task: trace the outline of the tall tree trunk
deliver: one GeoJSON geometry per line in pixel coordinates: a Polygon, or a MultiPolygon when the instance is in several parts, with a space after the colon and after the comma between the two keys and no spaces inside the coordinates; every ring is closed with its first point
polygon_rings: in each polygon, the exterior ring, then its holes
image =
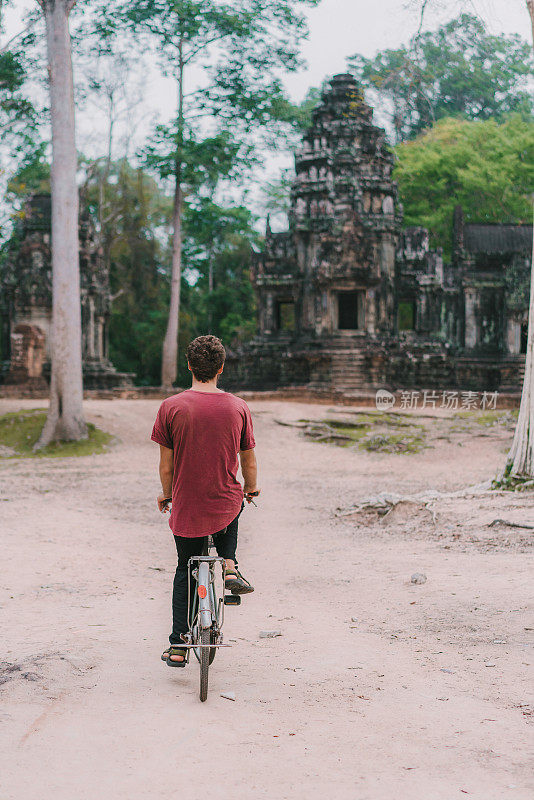
{"type": "Polygon", "coordinates": [[[214,250],[213,245],[209,250],[208,275],[208,329],[209,333],[212,333],[212,298],[214,287],[214,265],[213,267],[214,250]]]}
{"type": "Polygon", "coordinates": [[[178,137],[175,161],[175,186],[173,202],[173,241],[169,313],[167,327],[162,349],[162,363],[161,382],[163,388],[170,390],[177,376],[178,338],[179,330],[180,297],[182,262],[182,211],[183,199],[182,176],[182,157],[184,118],[183,99],[184,101],[183,82],[184,66],[182,54],[182,39],[179,44],[178,100],[178,137]]]}
{"type": "Polygon", "coordinates": [[[513,441],[507,460],[507,467],[511,476],[516,477],[534,477],[534,237],[533,239],[533,252],[531,264],[530,301],[529,307],[528,330],[524,376],[520,407],[518,418],[513,441]]]}
{"type": "Polygon", "coordinates": [[[175,187],[173,203],[173,232],[172,263],[169,312],[167,327],[162,350],[162,369],[161,380],[163,388],[170,390],[177,376],[177,365],[180,301],[182,254],[182,195],[181,176],[177,174],[175,180],[175,187]]]}
{"type": "Polygon", "coordinates": [[[77,157],[76,153],[71,42],[67,18],[76,0],[39,0],[45,19],[46,27],[52,133],[52,157],[51,180],[52,208],[52,289],[53,293],[50,402],[48,416],[37,447],[42,447],[54,440],[75,440],[87,437],[87,429],[83,415],[83,403],[78,218],[78,192],[76,184],[77,157]]]}
{"type": "MultiPolygon", "coordinates": [[[[524,379],[519,413],[513,441],[507,460],[507,466],[505,470],[513,477],[534,477],[534,238],[533,238],[528,329],[524,379]]],[[[532,27],[533,45],[534,47],[534,0],[527,0],[526,4],[530,16],[532,27]]],[[[534,217],[533,219],[533,235],[534,233],[534,217]]]]}

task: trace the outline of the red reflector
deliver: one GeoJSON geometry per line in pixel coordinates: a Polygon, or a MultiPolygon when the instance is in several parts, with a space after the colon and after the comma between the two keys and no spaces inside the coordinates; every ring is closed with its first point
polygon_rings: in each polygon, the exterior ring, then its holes
{"type": "Polygon", "coordinates": [[[205,598],[207,594],[207,590],[205,586],[203,585],[199,585],[198,588],[198,594],[201,599],[205,598]]]}

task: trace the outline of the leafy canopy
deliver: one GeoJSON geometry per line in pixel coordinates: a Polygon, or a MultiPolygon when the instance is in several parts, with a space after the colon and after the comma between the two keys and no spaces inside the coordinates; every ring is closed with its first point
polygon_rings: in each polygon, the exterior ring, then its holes
{"type": "MultiPolygon", "coordinates": [[[[159,384],[161,364],[161,341],[165,331],[169,299],[167,272],[170,245],[168,233],[172,210],[172,199],[145,169],[132,167],[125,159],[111,162],[106,181],[107,165],[101,160],[84,164],[87,177],[81,192],[82,204],[95,220],[102,219],[102,228],[99,232],[104,257],[110,268],[111,291],[113,296],[110,325],[110,356],[117,369],[136,373],[138,385],[159,384]]],[[[254,220],[248,209],[238,206],[225,207],[195,193],[184,207],[183,230],[182,324],[180,335],[180,350],[182,354],[189,340],[208,330],[220,336],[230,346],[253,335],[255,328],[254,296],[249,276],[250,246],[258,239],[253,227],[254,220]],[[213,288],[210,294],[208,276],[211,268],[213,288]]],[[[178,377],[182,386],[190,379],[184,360],[180,359],[178,377]]]]}
{"type": "Polygon", "coordinates": [[[299,42],[307,33],[305,16],[299,8],[316,5],[320,0],[235,0],[231,3],[221,0],[128,0],[110,5],[98,23],[104,36],[120,34],[126,25],[135,38],[156,51],[163,72],[182,81],[185,120],[207,115],[221,127],[231,124],[250,131],[254,126],[267,124],[273,120],[293,122],[295,113],[284,92],[280,76],[282,72],[293,71],[300,67],[299,42]]]}
{"type": "Polygon", "coordinates": [[[451,118],[439,120],[433,128],[411,141],[396,146],[397,162],[394,173],[404,207],[405,225],[420,225],[428,228],[434,245],[443,246],[446,254],[450,256],[453,212],[455,204],[462,204],[466,222],[497,222],[530,223],[532,211],[531,193],[534,182],[534,122],[526,121],[518,115],[513,115],[504,121],[468,121],[451,118]]]}
{"type": "Polygon", "coordinates": [[[114,298],[111,309],[110,330],[110,356],[117,369],[136,373],[138,384],[158,383],[161,357],[161,340],[164,335],[168,303],[168,285],[164,277],[164,266],[167,256],[167,238],[165,232],[171,213],[171,202],[152,177],[141,169],[135,169],[124,158],[106,165],[102,160],[85,164],[87,177],[81,192],[82,206],[88,210],[93,218],[102,220],[99,236],[105,262],[109,265],[111,291],[114,298]]]}
{"type": "Polygon", "coordinates": [[[28,61],[25,51],[33,41],[33,37],[25,36],[22,42],[17,41],[12,48],[0,51],[0,132],[3,136],[10,135],[16,147],[20,147],[29,137],[30,133],[34,132],[37,122],[35,109],[25,93],[26,88],[28,61]]]}
{"type": "Polygon", "coordinates": [[[369,91],[374,106],[390,108],[390,118],[397,141],[413,137],[441,118],[453,116],[483,120],[491,118],[501,119],[512,111],[528,117],[533,113],[533,98],[527,82],[532,73],[534,62],[531,45],[516,35],[493,35],[487,32],[482,21],[473,15],[463,14],[434,31],[425,32],[417,37],[408,46],[380,51],[372,60],[358,54],[349,59],[349,66],[364,88],[369,91]]]}

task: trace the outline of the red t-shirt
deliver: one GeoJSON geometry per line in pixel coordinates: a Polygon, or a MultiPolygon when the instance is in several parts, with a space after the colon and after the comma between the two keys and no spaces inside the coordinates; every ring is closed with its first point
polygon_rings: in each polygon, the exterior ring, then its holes
{"type": "Polygon", "coordinates": [[[244,400],[228,392],[209,393],[190,389],[164,400],[159,409],[152,433],[152,440],[174,451],[174,465],[171,514],[169,524],[174,535],[189,537],[205,536],[223,530],[237,515],[243,502],[243,489],[237,478],[239,450],[251,450],[255,445],[250,411],[244,400]]]}

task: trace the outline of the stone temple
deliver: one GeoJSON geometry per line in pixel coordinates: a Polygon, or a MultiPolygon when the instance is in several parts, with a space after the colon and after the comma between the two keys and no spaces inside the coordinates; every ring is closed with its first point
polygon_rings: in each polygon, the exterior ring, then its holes
{"type": "Polygon", "coordinates": [[[295,154],[295,176],[292,186],[288,231],[272,233],[268,220],[263,253],[253,253],[252,278],[258,305],[258,333],[250,344],[227,359],[225,386],[253,389],[272,389],[287,386],[353,391],[379,388],[455,388],[471,390],[514,390],[520,388],[524,366],[528,310],[528,294],[517,290],[518,285],[528,286],[532,240],[532,225],[465,224],[461,208],[457,207],[453,221],[453,252],[451,263],[445,263],[441,251],[429,249],[429,232],[423,228],[403,228],[403,210],[392,175],[394,162],[383,130],[373,124],[371,108],[364,102],[361,89],[350,74],[335,75],[323,94],[301,148],[295,154]]]}
{"type": "MultiPolygon", "coordinates": [[[[0,379],[6,384],[34,390],[46,390],[50,369],[50,331],[52,312],[52,279],[50,243],[51,235],[51,197],[47,194],[35,194],[27,201],[10,243],[6,261],[0,273],[0,379]]],[[[106,389],[132,385],[131,375],[117,372],[108,357],[108,338],[111,298],[108,273],[95,240],[94,229],[88,215],[81,213],[79,226],[82,323],[82,348],[84,389],[106,389]]]]}

